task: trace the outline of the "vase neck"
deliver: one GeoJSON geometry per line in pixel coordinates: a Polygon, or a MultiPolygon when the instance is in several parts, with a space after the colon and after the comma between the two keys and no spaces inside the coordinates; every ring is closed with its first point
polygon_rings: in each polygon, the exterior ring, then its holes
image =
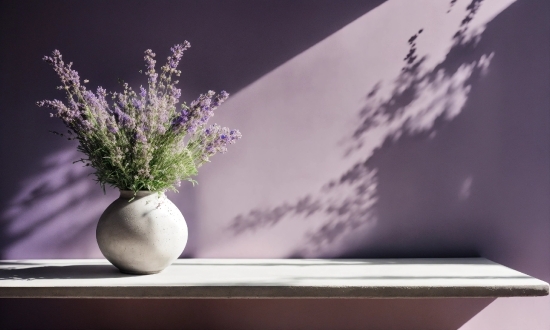
{"type": "Polygon", "coordinates": [[[129,199],[136,197],[136,198],[145,197],[153,194],[157,194],[159,192],[155,192],[146,190],[142,190],[138,191],[134,194],[134,192],[130,190],[120,190],[120,198],[129,199]]]}

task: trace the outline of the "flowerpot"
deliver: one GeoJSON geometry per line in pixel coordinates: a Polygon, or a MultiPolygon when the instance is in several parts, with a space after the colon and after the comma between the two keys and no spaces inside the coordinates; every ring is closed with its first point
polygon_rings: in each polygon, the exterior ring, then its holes
{"type": "Polygon", "coordinates": [[[100,249],[105,258],[124,273],[137,274],[152,274],[160,272],[167,267],[180,256],[187,242],[188,232],[185,220],[178,208],[168,199],[164,193],[158,193],[147,191],[139,191],[133,200],[134,195],[132,191],[120,190],[120,197],[107,207],[99,219],[96,232],[96,238],[100,249]]]}

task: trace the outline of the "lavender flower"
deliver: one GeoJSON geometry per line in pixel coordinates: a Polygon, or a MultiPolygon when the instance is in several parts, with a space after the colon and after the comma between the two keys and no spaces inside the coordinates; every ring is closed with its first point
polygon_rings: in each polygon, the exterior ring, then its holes
{"type": "Polygon", "coordinates": [[[138,99],[133,99],[132,102],[132,104],[136,109],[141,110],[143,109],[144,105],[142,101],[138,99]]]}
{"type": "Polygon", "coordinates": [[[185,125],[189,120],[187,111],[183,110],[179,115],[172,120],[172,128],[174,132],[179,132],[185,125]]]}
{"type": "Polygon", "coordinates": [[[55,71],[60,78],[66,89],[71,88],[80,88],[80,79],[79,75],[77,71],[71,69],[72,63],[67,64],[67,65],[63,62],[61,53],[57,50],[54,50],[51,57],[45,56],[44,55],[43,60],[52,65],[55,71]]]}
{"type": "Polygon", "coordinates": [[[146,74],[149,78],[148,79],[149,85],[154,86],[156,85],[158,75],[155,71],[155,68],[156,60],[153,58],[157,55],[154,53],[149,49],[145,51],[145,55],[144,59],[146,63],[146,67],[147,69],[146,74]]]}
{"type": "Polygon", "coordinates": [[[135,141],[142,142],[140,143],[146,144],[148,142],[147,138],[143,132],[142,130],[137,130],[134,135],[134,136],[135,141]]]}
{"type": "Polygon", "coordinates": [[[208,161],[210,157],[214,156],[217,153],[222,153],[222,154],[227,152],[227,146],[231,144],[235,144],[237,140],[242,139],[242,134],[238,130],[234,130],[214,124],[207,128],[205,128],[203,132],[204,142],[202,143],[203,147],[202,157],[203,161],[208,161]]]}
{"type": "Polygon", "coordinates": [[[116,134],[118,131],[118,127],[110,124],[108,124],[107,127],[108,131],[113,134],[116,134]]]}
{"type": "Polygon", "coordinates": [[[168,59],[168,64],[170,68],[175,69],[178,65],[183,55],[183,52],[189,48],[191,46],[189,42],[186,41],[182,44],[177,44],[175,45],[171,48],[172,54],[168,59]]]}
{"type": "Polygon", "coordinates": [[[127,129],[132,129],[135,123],[135,120],[125,112],[121,110],[117,104],[114,104],[113,108],[115,108],[113,112],[116,123],[122,127],[126,128],[127,129]]]}
{"type": "Polygon", "coordinates": [[[51,117],[60,118],[69,129],[71,136],[79,141],[78,149],[87,156],[80,160],[87,166],[95,167],[97,180],[103,187],[107,184],[123,189],[161,191],[174,188],[183,180],[193,181],[192,177],[198,173],[198,168],[218,153],[226,153],[228,145],[233,144],[242,137],[240,132],[216,125],[206,126],[209,120],[220,105],[227,100],[229,94],[223,90],[218,94],[212,91],[202,94],[189,105],[183,103],[179,112],[176,107],[181,96],[181,90],[175,86],[179,81],[172,81],[172,75],[179,76],[181,72],[176,69],[184,53],[190,46],[186,40],[183,44],[174,45],[165,65],[161,67],[160,74],[155,71],[155,53],[147,49],[144,56],[148,86],[140,86],[137,94],[127,83],[122,83],[123,91],[111,93],[99,86],[94,94],[81,83],[79,73],[72,69],[72,63],[65,64],[59,51],[55,50],[51,56],[45,56],[44,60],[52,66],[62,82],[59,90],[64,90],[67,96],[67,103],[57,100],[45,100],[36,103],[40,106],[52,109],[51,117]],[[107,102],[107,96],[111,96],[112,102],[107,102]]]}

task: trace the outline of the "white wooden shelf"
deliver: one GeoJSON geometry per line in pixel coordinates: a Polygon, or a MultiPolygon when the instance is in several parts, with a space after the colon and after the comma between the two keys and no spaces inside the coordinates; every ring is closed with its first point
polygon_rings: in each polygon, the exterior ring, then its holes
{"type": "Polygon", "coordinates": [[[488,297],[543,296],[549,294],[549,287],[547,283],[483,258],[446,259],[354,259],[324,260],[310,259],[181,259],[159,274],[151,275],[130,275],[122,274],[105,260],[14,260],[0,261],[0,298],[417,298],[440,297],[488,297]]]}

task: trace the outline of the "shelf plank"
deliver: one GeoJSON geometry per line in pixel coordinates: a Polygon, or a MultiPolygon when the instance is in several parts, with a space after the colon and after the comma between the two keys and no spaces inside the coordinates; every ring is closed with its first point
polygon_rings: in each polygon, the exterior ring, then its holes
{"type": "Polygon", "coordinates": [[[418,298],[543,296],[549,294],[549,285],[545,282],[483,258],[440,258],[432,259],[180,259],[161,273],[152,275],[132,275],[122,274],[105,260],[86,259],[82,260],[67,259],[57,260],[12,260],[0,261],[0,298],[418,298]]]}

